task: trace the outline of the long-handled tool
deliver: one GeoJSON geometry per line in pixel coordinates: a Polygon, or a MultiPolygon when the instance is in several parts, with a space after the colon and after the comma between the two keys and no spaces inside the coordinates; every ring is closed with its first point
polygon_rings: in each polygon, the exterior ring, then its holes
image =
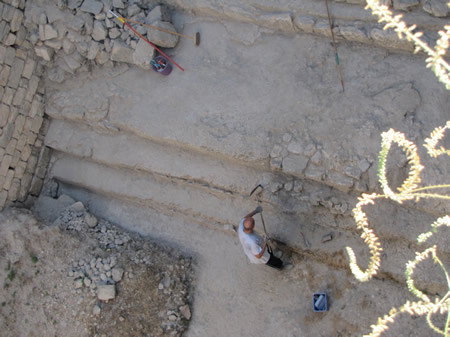
{"type": "Polygon", "coordinates": [[[332,38],[334,48],[335,52],[336,62],[338,69],[342,87],[344,93],[344,91],[345,91],[343,78],[341,65],[339,59],[337,48],[332,25],[331,18],[328,5],[328,0],[325,0],[328,17],[329,24],[332,38]]]}
{"type": "MultiPolygon", "coordinates": [[[[264,231],[268,247],[270,252],[274,252],[274,250],[275,248],[272,240],[267,232],[263,216],[262,211],[259,213],[260,215],[263,226],[264,231]]],[[[258,194],[262,192],[263,188],[262,184],[258,184],[251,192],[249,196],[250,198],[255,192],[255,191],[261,188],[261,190],[258,194]]],[[[261,199],[257,198],[258,204],[259,205],[261,204],[260,200],[261,199]]]]}
{"type": "Polygon", "coordinates": [[[181,70],[184,71],[184,69],[180,66],[167,55],[159,49],[159,48],[149,41],[135,30],[136,29],[133,29],[131,25],[126,22],[125,19],[116,14],[110,10],[108,11],[114,16],[121,22],[123,23],[129,28],[142,39],[152,46],[155,49],[169,60],[174,64],[181,70]]]}
{"type": "Polygon", "coordinates": [[[156,26],[135,21],[131,19],[123,19],[125,20],[132,23],[147,27],[153,29],[168,33],[174,35],[193,40],[195,46],[198,46],[200,43],[200,33],[196,32],[194,36],[190,36],[175,32],[156,26]]]}

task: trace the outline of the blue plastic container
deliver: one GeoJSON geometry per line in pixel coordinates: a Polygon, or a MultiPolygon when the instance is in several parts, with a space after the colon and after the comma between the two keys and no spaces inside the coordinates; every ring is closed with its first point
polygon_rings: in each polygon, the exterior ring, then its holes
{"type": "Polygon", "coordinates": [[[327,294],[325,293],[316,293],[314,294],[313,295],[313,308],[314,312],[323,312],[328,310],[327,298],[327,294]]]}
{"type": "Polygon", "coordinates": [[[153,71],[166,76],[170,74],[172,71],[172,67],[168,60],[164,57],[162,56],[158,56],[152,60],[151,63],[153,71]]]}

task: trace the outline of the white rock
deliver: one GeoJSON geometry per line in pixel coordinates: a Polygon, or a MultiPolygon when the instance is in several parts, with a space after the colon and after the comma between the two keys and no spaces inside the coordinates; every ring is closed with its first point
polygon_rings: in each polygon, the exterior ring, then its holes
{"type": "Polygon", "coordinates": [[[184,305],[179,308],[180,312],[183,316],[185,319],[190,320],[191,318],[191,313],[190,309],[188,305],[184,305]]]}
{"type": "Polygon", "coordinates": [[[91,35],[94,40],[99,41],[105,40],[106,37],[108,32],[106,28],[102,22],[95,20],[94,23],[93,30],[91,35]]]}
{"type": "Polygon", "coordinates": [[[87,213],[85,217],[85,220],[87,224],[90,228],[94,228],[98,223],[98,222],[97,218],[93,215],[89,213],[87,213]]]}
{"type": "Polygon", "coordinates": [[[121,9],[124,9],[125,7],[125,6],[122,0],[113,0],[112,3],[113,7],[121,9]]]}
{"type": "Polygon", "coordinates": [[[76,279],[74,283],[75,289],[79,289],[83,287],[83,280],[81,279],[76,279]]]}
{"type": "Polygon", "coordinates": [[[97,291],[97,296],[99,300],[106,301],[113,299],[116,297],[116,293],[115,286],[113,285],[99,285],[97,291]]]}
{"type": "Polygon", "coordinates": [[[293,142],[289,144],[287,149],[290,153],[297,154],[302,154],[303,152],[303,145],[299,142],[293,142]]]}
{"type": "MultiPolygon", "coordinates": [[[[167,48],[172,48],[176,46],[179,40],[179,37],[175,35],[149,28],[147,31],[147,35],[148,39],[156,45],[167,48]]],[[[156,26],[163,29],[171,31],[176,33],[175,27],[171,23],[167,22],[157,21],[152,23],[152,25],[156,26]]]]}

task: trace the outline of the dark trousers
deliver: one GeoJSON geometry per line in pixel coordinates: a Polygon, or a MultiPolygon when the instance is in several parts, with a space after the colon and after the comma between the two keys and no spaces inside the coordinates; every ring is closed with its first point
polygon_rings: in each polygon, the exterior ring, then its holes
{"type": "Polygon", "coordinates": [[[282,260],[273,255],[273,253],[269,251],[270,255],[270,257],[267,263],[266,264],[271,267],[274,268],[278,269],[282,269],[283,268],[283,264],[282,260]]]}

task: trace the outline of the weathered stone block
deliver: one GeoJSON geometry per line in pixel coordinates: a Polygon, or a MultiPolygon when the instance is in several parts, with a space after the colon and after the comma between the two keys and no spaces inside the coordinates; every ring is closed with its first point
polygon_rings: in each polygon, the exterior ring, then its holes
{"type": "Polygon", "coordinates": [[[16,165],[14,177],[18,179],[22,179],[24,176],[27,163],[23,161],[18,161],[20,162],[16,165]]]}
{"type": "Polygon", "coordinates": [[[35,168],[37,164],[38,160],[37,156],[33,155],[31,155],[27,163],[26,172],[27,173],[33,174],[35,170],[35,168]]]}
{"type": "Polygon", "coordinates": [[[31,105],[29,115],[31,118],[35,118],[37,116],[42,116],[43,114],[43,104],[42,104],[40,99],[39,98],[36,94],[31,105]]]}
{"type": "Polygon", "coordinates": [[[11,188],[11,185],[14,177],[15,171],[11,169],[9,169],[7,173],[3,187],[3,189],[8,190],[11,188]]]}
{"type": "Polygon", "coordinates": [[[28,195],[28,191],[29,191],[32,180],[32,175],[28,173],[26,173],[21,180],[21,185],[19,194],[18,198],[20,201],[24,201],[28,195]]]}
{"type": "Polygon", "coordinates": [[[18,115],[15,121],[14,125],[15,125],[13,134],[13,138],[14,138],[18,139],[22,133],[25,122],[25,116],[21,115],[18,115]]]}
{"type": "Polygon", "coordinates": [[[128,17],[131,17],[137,14],[141,11],[141,9],[138,5],[134,4],[133,4],[129,6],[128,5],[127,12],[128,17]]]}
{"type": "Polygon", "coordinates": [[[450,9],[447,5],[447,1],[443,0],[428,0],[424,2],[423,10],[432,15],[438,17],[446,17],[450,14],[450,9]]]}
{"type": "Polygon", "coordinates": [[[8,145],[5,150],[6,154],[13,155],[16,149],[17,143],[17,139],[13,138],[12,138],[8,144],[8,145]]]}
{"type": "Polygon", "coordinates": [[[337,172],[333,171],[327,173],[327,180],[330,185],[335,187],[341,190],[346,191],[350,190],[353,186],[354,182],[352,178],[343,175],[337,172]]]}
{"type": "Polygon", "coordinates": [[[85,0],[82,5],[80,9],[82,11],[93,14],[95,15],[100,13],[103,8],[103,3],[99,1],[95,0],[85,0]]]}
{"type": "Polygon", "coordinates": [[[123,9],[125,8],[125,6],[122,0],[112,0],[112,6],[116,8],[123,9]]]}
{"type": "Polygon", "coordinates": [[[313,164],[310,164],[306,170],[305,171],[305,176],[309,179],[315,181],[319,181],[317,182],[323,181],[325,175],[325,171],[324,168],[313,164]]]}
{"type": "Polygon", "coordinates": [[[23,12],[17,9],[15,9],[10,24],[10,30],[13,32],[17,32],[19,29],[23,21],[24,16],[23,12]]]}
{"type": "Polygon", "coordinates": [[[32,151],[30,146],[26,144],[22,152],[21,153],[20,158],[21,160],[26,162],[30,157],[32,151]]]}
{"type": "Polygon", "coordinates": [[[35,133],[39,133],[39,131],[42,125],[43,121],[43,117],[42,117],[38,115],[34,117],[33,120],[31,128],[31,131],[35,133]]]}
{"type": "Polygon", "coordinates": [[[258,16],[257,21],[262,25],[269,28],[282,31],[292,32],[295,30],[293,21],[292,14],[288,12],[284,13],[265,14],[258,16]]]}
{"type": "Polygon", "coordinates": [[[145,23],[149,24],[153,24],[155,22],[159,21],[166,22],[170,22],[171,20],[171,15],[166,6],[158,5],[151,10],[147,16],[145,20],[145,23]]]}
{"type": "Polygon", "coordinates": [[[19,194],[20,188],[20,180],[16,178],[14,178],[12,182],[11,186],[8,192],[8,200],[12,201],[16,201],[19,194]]]}
{"type": "Polygon", "coordinates": [[[39,195],[43,185],[43,180],[35,176],[34,176],[32,180],[29,192],[32,195],[37,196],[39,195]]]}
{"type": "Polygon", "coordinates": [[[45,46],[37,46],[36,48],[35,46],[35,51],[36,55],[42,58],[46,61],[51,61],[54,51],[52,48],[45,46]]]}
{"type": "Polygon", "coordinates": [[[32,76],[36,65],[36,61],[35,60],[31,58],[27,58],[25,61],[25,63],[23,71],[22,76],[30,80],[32,76]]]}
{"type": "Polygon", "coordinates": [[[32,77],[29,82],[28,87],[28,89],[26,93],[25,100],[29,101],[27,102],[32,102],[32,100],[35,94],[39,84],[40,79],[36,76],[32,76],[32,77]]]}
{"type": "Polygon", "coordinates": [[[9,77],[10,71],[11,68],[7,65],[4,65],[1,71],[0,72],[0,86],[6,86],[9,77]]]}
{"type": "Polygon", "coordinates": [[[64,56],[64,60],[69,69],[68,71],[72,71],[73,72],[77,70],[82,66],[83,58],[78,52],[76,52],[71,55],[68,55],[64,56]]]}
{"type": "Polygon", "coordinates": [[[8,192],[5,190],[4,190],[0,192],[0,210],[4,208],[6,204],[7,200],[8,192]]]}
{"type": "Polygon", "coordinates": [[[19,85],[20,78],[22,77],[23,70],[25,66],[25,61],[17,57],[14,61],[13,65],[12,65],[10,73],[9,72],[8,85],[12,88],[17,88],[19,85]]]}
{"type": "Polygon", "coordinates": [[[4,39],[4,44],[8,46],[11,46],[15,44],[16,40],[16,35],[12,33],[9,33],[6,39],[4,39]]]}
{"type": "Polygon", "coordinates": [[[27,144],[31,145],[35,144],[37,138],[37,134],[34,133],[30,131],[26,134],[27,138],[27,144]]]}
{"type": "Polygon", "coordinates": [[[68,0],[67,7],[72,10],[77,8],[80,7],[83,1],[84,0],[68,0]]]}
{"type": "Polygon", "coordinates": [[[11,106],[10,109],[10,115],[8,121],[8,125],[12,125],[13,126],[16,119],[19,114],[19,109],[13,106],[11,106]]]}
{"type": "Polygon", "coordinates": [[[130,48],[124,43],[118,40],[114,40],[113,46],[111,54],[111,60],[113,61],[129,63],[134,64],[133,55],[134,51],[130,48]]]}
{"type": "Polygon", "coordinates": [[[50,148],[46,147],[44,147],[41,152],[35,172],[35,175],[40,178],[44,180],[46,172],[50,161],[51,153],[50,148]]]}
{"type": "Polygon", "coordinates": [[[4,128],[3,127],[7,124],[9,118],[10,112],[10,108],[8,105],[2,104],[0,106],[0,127],[4,128]]]}
{"type": "Polygon", "coordinates": [[[15,169],[15,168],[20,160],[21,153],[20,152],[16,150],[13,156],[13,158],[10,165],[10,168],[15,169]]]}
{"type": "Polygon", "coordinates": [[[94,23],[93,28],[92,35],[91,33],[92,38],[96,41],[101,41],[106,39],[108,31],[102,22],[96,20],[94,23]]]}
{"type": "Polygon", "coordinates": [[[12,47],[7,47],[6,50],[5,59],[5,63],[10,66],[12,66],[14,62],[16,55],[16,50],[12,47]]]}
{"type": "Polygon", "coordinates": [[[0,175],[6,177],[8,171],[13,158],[11,155],[6,154],[5,156],[4,154],[2,161],[1,159],[0,168],[0,175]]]}
{"type": "Polygon", "coordinates": [[[294,23],[295,27],[301,31],[307,32],[308,33],[312,33],[315,22],[314,18],[313,17],[303,16],[296,16],[294,19],[294,23]]]}
{"type": "MultiPolygon", "coordinates": [[[[179,38],[178,36],[174,35],[154,29],[149,28],[147,31],[147,36],[148,40],[155,44],[155,45],[168,48],[172,48],[176,46],[178,42],[179,38]]],[[[152,25],[169,31],[176,32],[175,28],[172,24],[168,22],[156,21],[152,25]]]]}
{"type": "Polygon", "coordinates": [[[0,24],[0,42],[5,40],[10,32],[10,26],[7,22],[3,21],[1,21],[0,24]]]}
{"type": "Polygon", "coordinates": [[[24,26],[20,26],[18,31],[16,33],[16,39],[15,44],[19,46],[21,46],[27,49],[29,49],[30,48],[26,45],[30,42],[26,41],[26,40],[28,33],[25,27],[24,26]]]}
{"type": "Polygon", "coordinates": [[[346,40],[359,42],[366,43],[370,41],[370,40],[366,32],[364,27],[350,26],[341,26],[340,28],[340,32],[341,34],[346,40]]]}
{"type": "Polygon", "coordinates": [[[22,152],[24,150],[25,146],[27,143],[27,135],[25,134],[21,134],[17,142],[16,149],[20,152],[22,152]]]}
{"type": "Polygon", "coordinates": [[[139,66],[145,69],[151,69],[150,60],[153,59],[156,53],[156,50],[147,43],[141,39],[137,44],[136,48],[133,54],[134,63],[139,66]]]}
{"type": "Polygon", "coordinates": [[[385,48],[401,49],[404,50],[413,51],[414,49],[413,43],[405,40],[399,40],[396,32],[389,30],[384,30],[380,28],[375,28],[370,31],[370,36],[376,44],[384,47],[385,48]]]}
{"type": "Polygon", "coordinates": [[[304,148],[303,144],[297,141],[295,141],[289,144],[287,149],[290,153],[297,154],[303,154],[304,148]]]}
{"type": "Polygon", "coordinates": [[[310,159],[306,157],[301,155],[292,155],[292,154],[283,159],[282,166],[282,170],[287,173],[299,176],[302,176],[304,171],[308,164],[309,160],[310,159]]]}
{"type": "Polygon", "coordinates": [[[68,39],[64,39],[62,44],[63,50],[65,53],[65,54],[69,55],[73,53],[76,50],[76,46],[68,39]]]}
{"type": "Polygon", "coordinates": [[[394,9],[398,10],[402,10],[407,11],[419,6],[420,2],[419,0],[393,0],[393,5],[394,9]]]}
{"type": "Polygon", "coordinates": [[[45,45],[57,51],[58,49],[59,51],[62,47],[62,43],[61,41],[56,39],[51,39],[53,40],[48,40],[44,42],[45,45]]]}
{"type": "Polygon", "coordinates": [[[4,4],[4,6],[2,16],[3,20],[10,22],[12,19],[14,15],[14,13],[16,9],[10,5],[4,4]]]}
{"type": "Polygon", "coordinates": [[[23,102],[25,98],[26,93],[26,89],[24,88],[19,87],[16,92],[12,103],[13,105],[18,106],[22,105],[23,102]]]}
{"type": "Polygon", "coordinates": [[[100,44],[94,41],[90,41],[92,42],[89,45],[89,47],[87,55],[87,59],[92,60],[93,60],[96,58],[101,46],[100,44]]]}
{"type": "Polygon", "coordinates": [[[3,97],[3,103],[9,105],[11,105],[16,91],[17,90],[7,87],[6,86],[5,91],[3,97]]]}
{"type": "Polygon", "coordinates": [[[116,28],[111,28],[113,29],[109,29],[108,34],[108,35],[111,39],[115,39],[121,35],[121,32],[116,28]]]}

